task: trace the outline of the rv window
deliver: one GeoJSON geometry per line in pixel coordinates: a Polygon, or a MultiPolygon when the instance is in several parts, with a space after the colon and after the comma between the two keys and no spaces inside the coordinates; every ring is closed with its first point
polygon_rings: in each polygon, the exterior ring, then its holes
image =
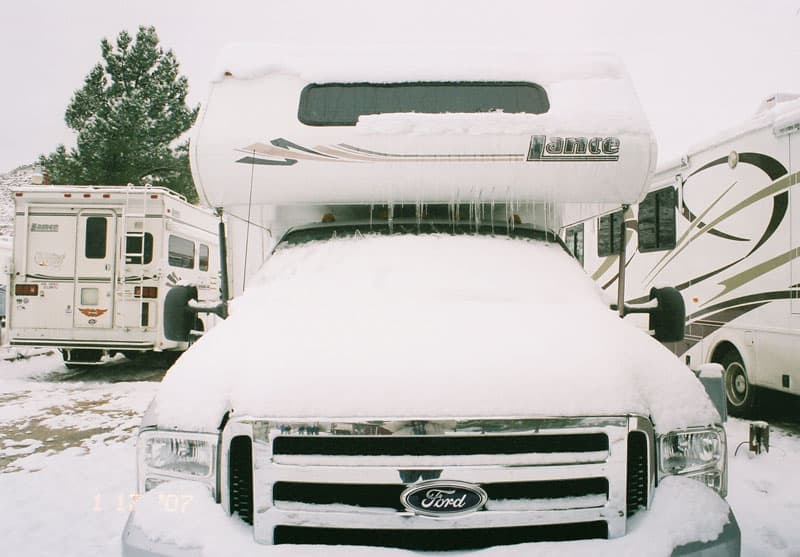
{"type": "Polygon", "coordinates": [[[541,114],[549,111],[549,101],[545,90],[537,84],[525,82],[408,82],[404,83],[341,83],[309,84],[301,93],[297,118],[304,124],[314,126],[355,126],[360,116],[390,113],[423,113],[427,114],[492,112],[541,114]]]}
{"type": "Polygon", "coordinates": [[[209,247],[204,244],[199,244],[199,271],[208,271],[209,265],[209,247]]]}
{"type": "Polygon", "coordinates": [[[102,259],[106,258],[107,217],[89,217],[86,219],[85,240],[85,257],[88,259],[102,259]]]}
{"type": "Polygon", "coordinates": [[[568,248],[575,258],[580,262],[582,267],[584,264],[584,224],[580,222],[580,224],[572,226],[566,229],[565,242],[568,248]]]}
{"type": "Polygon", "coordinates": [[[142,249],[142,236],[138,234],[129,234],[126,238],[126,253],[125,262],[128,264],[148,264],[152,262],[153,248],[153,236],[149,233],[144,233],[144,249],[142,249]]]}
{"type": "Polygon", "coordinates": [[[174,266],[184,268],[194,268],[195,250],[194,242],[174,235],[170,235],[169,240],[169,245],[168,264],[174,266]]]}
{"type": "Polygon", "coordinates": [[[600,217],[598,227],[598,256],[602,257],[619,254],[622,246],[622,232],[621,228],[623,220],[623,212],[622,210],[600,217]]]}
{"type": "Polygon", "coordinates": [[[647,252],[674,249],[676,242],[676,190],[672,186],[649,193],[639,205],[638,212],[638,247],[640,252],[647,252]]]}

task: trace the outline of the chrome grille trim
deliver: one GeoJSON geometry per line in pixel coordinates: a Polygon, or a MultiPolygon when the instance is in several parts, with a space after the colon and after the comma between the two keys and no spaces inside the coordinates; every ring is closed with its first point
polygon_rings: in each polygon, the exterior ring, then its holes
{"type": "MultiPolygon", "coordinates": [[[[607,523],[609,539],[623,535],[626,527],[627,445],[629,431],[641,431],[648,437],[648,507],[655,487],[654,434],[648,419],[636,416],[531,419],[370,421],[350,420],[273,420],[253,418],[236,418],[227,425],[223,434],[222,478],[227,478],[230,441],[234,436],[246,434],[253,439],[254,535],[258,542],[272,544],[275,526],[299,526],[324,529],[353,528],[428,530],[489,528],[603,522],[607,523]],[[456,518],[429,518],[394,509],[273,501],[272,486],[278,482],[329,484],[407,486],[432,477],[480,485],[604,478],[609,481],[605,502],[596,495],[573,500],[539,499],[530,504],[525,500],[511,500],[511,507],[496,505],[509,500],[491,501],[484,510],[456,518]],[[398,440],[424,435],[446,439],[451,436],[572,435],[600,432],[608,437],[608,450],[561,454],[544,452],[534,454],[405,456],[297,455],[273,454],[274,440],[282,436],[368,438],[373,436],[392,437],[398,440]]],[[[221,489],[223,506],[230,511],[229,488],[221,489]]]]}

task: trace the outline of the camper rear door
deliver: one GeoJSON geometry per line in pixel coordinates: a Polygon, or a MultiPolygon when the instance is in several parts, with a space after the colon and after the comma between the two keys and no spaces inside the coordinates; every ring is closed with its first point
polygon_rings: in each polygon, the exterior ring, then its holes
{"type": "Polygon", "coordinates": [[[96,209],[81,210],[78,216],[76,250],[75,257],[76,261],[75,274],[74,327],[109,328],[113,325],[114,282],[116,261],[116,217],[113,211],[96,209]]]}

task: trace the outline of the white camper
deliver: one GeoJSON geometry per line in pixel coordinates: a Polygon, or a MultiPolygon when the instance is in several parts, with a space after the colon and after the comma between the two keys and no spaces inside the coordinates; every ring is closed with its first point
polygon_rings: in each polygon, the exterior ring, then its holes
{"type": "Polygon", "coordinates": [[[626,233],[626,299],[631,303],[647,301],[650,287],[666,284],[675,285],[683,294],[687,315],[685,340],[669,345],[695,367],[708,362],[718,362],[726,369],[725,384],[730,412],[745,415],[755,408],[759,387],[800,395],[800,191],[797,184],[800,173],[800,95],[775,95],[768,98],[752,119],[690,149],[680,160],[661,166],[652,180],[647,196],[624,215],[617,207],[575,207],[562,232],[567,244],[602,288],[616,289],[622,220],[626,233]]]}
{"type": "MultiPolygon", "coordinates": [[[[158,187],[64,186],[27,186],[14,189],[15,213],[15,232],[13,265],[11,269],[8,320],[10,344],[14,346],[48,346],[60,349],[67,365],[99,363],[106,356],[119,352],[131,356],[152,352],[178,353],[188,347],[190,339],[182,328],[187,316],[180,309],[165,306],[168,294],[176,288],[195,300],[212,302],[219,300],[218,220],[211,211],[194,206],[170,190],[158,187]]],[[[200,331],[210,326],[212,317],[200,316],[192,324],[191,330],[200,331]]]]}
{"type": "MultiPolygon", "coordinates": [[[[203,199],[242,221],[232,275],[241,279],[269,241],[265,226],[282,239],[231,307],[231,316],[189,349],[168,372],[141,425],[138,447],[138,502],[121,537],[125,556],[214,554],[235,548],[259,554],[258,545],[311,544],[310,552],[339,555],[382,554],[380,546],[427,551],[466,550],[529,543],[518,554],[739,555],[739,530],[726,502],[727,449],[721,417],[698,380],[671,352],[613,313],[557,236],[557,205],[569,201],[637,202],[645,193],[655,159],[653,137],[624,69],[612,57],[552,58],[529,52],[296,49],[231,50],[201,115],[191,151],[194,178],[203,199]],[[162,500],[190,501],[182,513],[171,513],[162,500]]],[[[655,320],[674,314],[658,304],[655,320]]]]}

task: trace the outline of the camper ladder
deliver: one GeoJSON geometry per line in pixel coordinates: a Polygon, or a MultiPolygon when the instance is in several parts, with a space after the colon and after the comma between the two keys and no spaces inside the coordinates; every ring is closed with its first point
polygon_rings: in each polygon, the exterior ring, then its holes
{"type": "Polygon", "coordinates": [[[122,297],[121,295],[122,309],[119,314],[124,327],[144,329],[148,326],[147,318],[149,314],[145,311],[144,278],[146,245],[146,216],[147,200],[150,188],[149,184],[142,188],[130,185],[126,188],[125,202],[122,209],[122,225],[123,233],[121,237],[122,248],[120,252],[122,273],[120,278],[122,297]],[[130,265],[134,265],[138,273],[129,276],[128,269],[130,265]],[[135,309],[133,316],[128,309],[131,306],[135,309]],[[128,250],[130,240],[133,249],[128,250]],[[139,296],[135,295],[138,286],[139,296]],[[133,241],[138,238],[138,242],[133,241]]]}

